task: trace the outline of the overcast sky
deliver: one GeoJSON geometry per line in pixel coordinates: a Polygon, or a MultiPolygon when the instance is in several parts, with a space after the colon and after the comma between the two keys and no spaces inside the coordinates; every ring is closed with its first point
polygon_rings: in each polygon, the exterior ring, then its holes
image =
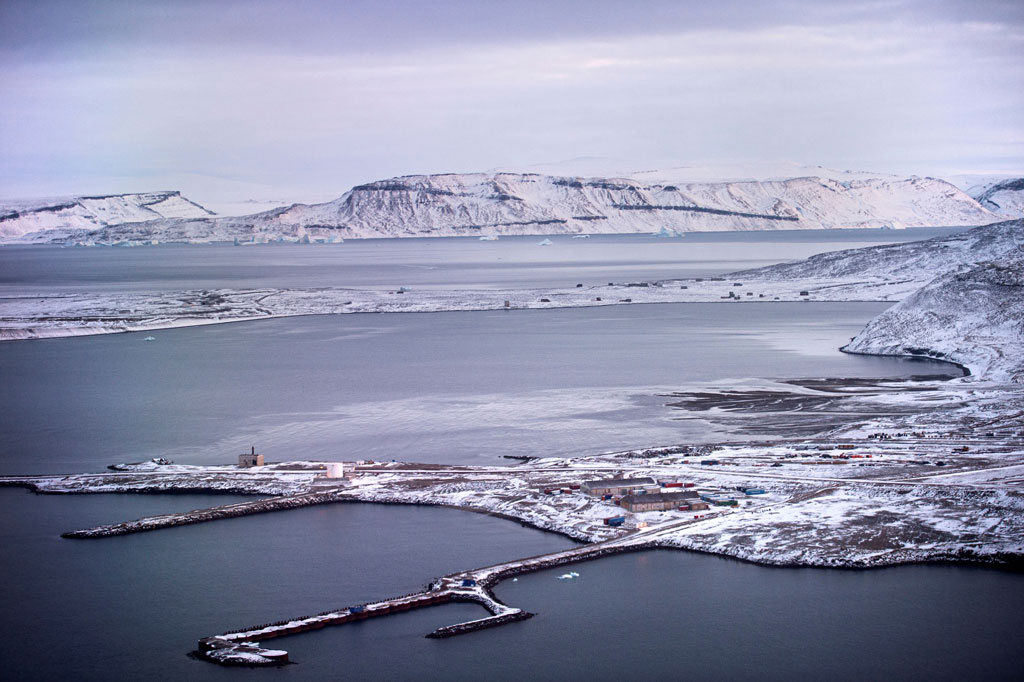
{"type": "Polygon", "coordinates": [[[311,201],[339,195],[353,184],[403,174],[484,170],[590,156],[660,163],[789,161],[843,168],[935,175],[1024,172],[1024,3],[1019,0],[928,1],[716,0],[687,1],[559,0],[378,0],[262,2],[202,1],[0,0],[0,197],[182,188],[201,202],[252,197],[311,201]]]}

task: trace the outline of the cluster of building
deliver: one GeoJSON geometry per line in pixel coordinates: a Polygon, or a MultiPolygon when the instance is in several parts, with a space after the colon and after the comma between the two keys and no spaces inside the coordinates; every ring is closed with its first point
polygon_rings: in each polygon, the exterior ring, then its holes
{"type": "Polygon", "coordinates": [[[712,504],[722,506],[735,506],[739,504],[736,499],[726,495],[701,494],[694,490],[694,484],[671,481],[657,481],[648,477],[596,480],[583,482],[580,487],[581,492],[595,496],[619,505],[629,512],[634,513],[675,510],[684,511],[696,511],[707,510],[712,504]]]}

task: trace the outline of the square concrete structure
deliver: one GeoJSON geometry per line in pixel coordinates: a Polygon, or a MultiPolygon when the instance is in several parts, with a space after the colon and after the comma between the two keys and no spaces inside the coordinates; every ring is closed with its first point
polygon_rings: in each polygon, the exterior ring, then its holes
{"type": "Polygon", "coordinates": [[[238,466],[243,467],[264,466],[264,455],[255,453],[255,449],[253,446],[251,453],[245,453],[238,456],[238,466]]]}

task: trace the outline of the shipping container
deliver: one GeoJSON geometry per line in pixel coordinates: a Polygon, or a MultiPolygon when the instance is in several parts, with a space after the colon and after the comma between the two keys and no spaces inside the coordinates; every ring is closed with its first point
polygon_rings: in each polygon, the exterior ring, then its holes
{"type": "Polygon", "coordinates": [[[625,521],[625,516],[616,516],[614,517],[609,517],[604,519],[604,525],[615,526],[622,525],[625,521]]]}
{"type": "Polygon", "coordinates": [[[747,495],[757,495],[766,494],[766,490],[759,488],[749,488],[743,491],[747,495]]]}
{"type": "Polygon", "coordinates": [[[662,485],[667,488],[682,488],[683,484],[679,482],[667,482],[662,485]]]}

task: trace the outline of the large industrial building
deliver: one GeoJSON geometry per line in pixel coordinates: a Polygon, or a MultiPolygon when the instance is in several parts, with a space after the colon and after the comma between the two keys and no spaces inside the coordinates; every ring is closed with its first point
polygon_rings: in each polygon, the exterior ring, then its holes
{"type": "Polygon", "coordinates": [[[663,511],[676,509],[680,506],[687,505],[699,500],[698,494],[693,491],[685,491],[669,493],[654,493],[623,496],[619,504],[629,512],[663,511]]]}
{"type": "Polygon", "coordinates": [[[586,481],[581,484],[581,490],[585,493],[597,496],[611,495],[618,496],[629,494],[635,490],[646,489],[659,490],[660,486],[650,477],[643,477],[641,478],[613,479],[586,481]]]}

